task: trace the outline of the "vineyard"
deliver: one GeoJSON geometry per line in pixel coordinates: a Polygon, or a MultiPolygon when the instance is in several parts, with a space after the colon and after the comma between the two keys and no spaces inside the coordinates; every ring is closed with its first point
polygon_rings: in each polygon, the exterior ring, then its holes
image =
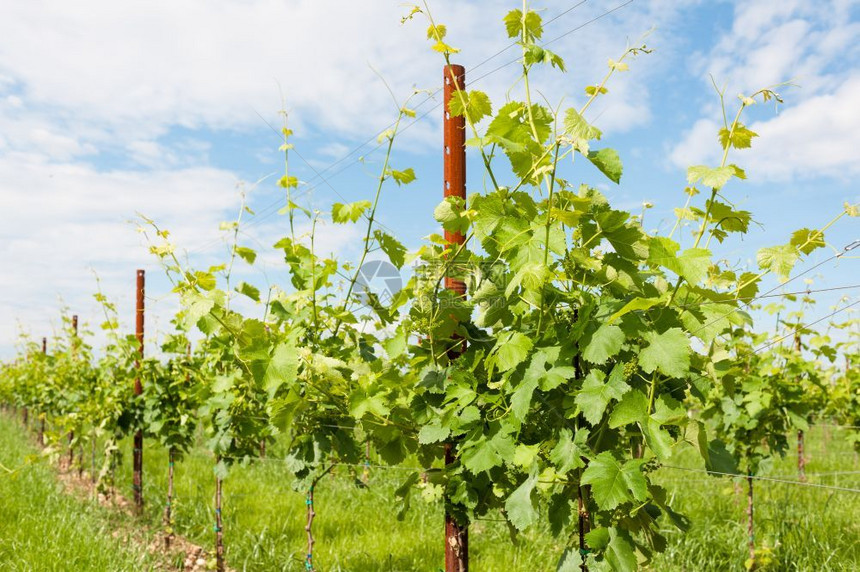
{"type": "Polygon", "coordinates": [[[858,285],[819,288],[808,278],[829,264],[854,264],[859,243],[831,244],[831,229],[856,223],[860,205],[834,205],[831,215],[748,255],[755,264],[734,263],[713,253],[728,244],[741,249],[755,217],[737,204],[743,153],[762,139],[744,123],[751,107],[783,103],[774,86],[732,98],[720,91],[719,165],[690,165],[671,232],[650,234],[640,215],[612,205],[602,188],[623,183],[622,156],[601,144],[602,132],[590,114],[594,101],[612,97],[613,80],[652,52],[640,42],[610,60],[604,75],[585,87],[583,105],[551,104],[557,97],[538,81],[566,69],[565,59],[548,49],[541,15],[526,4],[507,13],[502,28],[519,53],[518,99],[496,101],[470,86],[469,70],[455,63],[459,50],[425,5],[412,8],[403,24],[421,27],[442,68],[443,147],[443,192],[435,212],[409,215],[435,219],[442,230],[411,251],[380,220],[383,194],[403,192],[417,177],[393,152],[402,135],[435,95],[417,91],[398,104],[397,116],[376,140],[386,154],[365,201],[335,203],[324,213],[307,204],[292,162],[296,152],[289,115],[282,113],[278,209],[284,236],[268,250],[244,240],[243,228],[256,214],[243,200],[234,219],[221,225],[230,249],[222,264],[194,268],[169,229],[146,217],[138,219],[152,268],[128,278],[137,314],[120,316],[115,302],[97,288],[100,317],[61,313],[62,330],[49,339],[21,337],[18,356],[0,364],[0,503],[16,527],[0,524],[0,564],[9,569],[65,569],[79,550],[124,560],[80,560],[77,569],[433,571],[850,570],[860,569],[860,320],[854,316],[858,285]],[[160,351],[147,353],[146,279],[156,271],[168,277],[180,309],[159,337],[160,351]],[[317,248],[321,234],[340,226],[354,227],[363,240],[356,258],[338,259],[317,248]],[[283,263],[290,281],[263,289],[236,276],[273,252],[283,263]],[[32,536],[69,539],[69,545],[39,555],[32,536]],[[466,190],[467,155],[482,172],[484,188],[466,190]],[[41,515],[13,505],[38,492],[46,496],[41,515]],[[123,531],[136,541],[100,540],[99,529],[123,531]],[[815,306],[824,291],[845,296],[830,309],[815,306]],[[57,471],[82,497],[56,492],[57,471]],[[41,557],[56,559],[40,568],[21,567],[41,557]],[[833,255],[813,265],[812,256],[829,250],[833,255]]]}

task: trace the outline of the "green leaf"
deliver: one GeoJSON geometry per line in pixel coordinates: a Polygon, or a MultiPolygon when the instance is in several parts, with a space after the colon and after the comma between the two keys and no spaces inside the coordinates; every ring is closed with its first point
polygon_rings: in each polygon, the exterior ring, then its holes
{"type": "Polygon", "coordinates": [[[263,387],[270,397],[274,395],[282,385],[286,383],[291,384],[295,382],[298,374],[298,352],[295,346],[292,342],[283,342],[274,347],[271,359],[268,364],[263,380],[263,387]]]}
{"type": "Polygon", "coordinates": [[[332,218],[333,222],[341,224],[349,222],[356,222],[362,215],[372,204],[369,200],[362,200],[356,202],[344,204],[340,203],[334,203],[332,209],[332,218]]]}
{"type": "Polygon", "coordinates": [[[595,165],[598,169],[612,181],[619,185],[623,170],[623,167],[618,153],[614,149],[608,148],[595,151],[589,151],[586,156],[591,163],[595,165]]]}
{"type": "Polygon", "coordinates": [[[592,334],[585,341],[582,355],[585,360],[594,364],[603,364],[610,358],[618,354],[625,340],[625,336],[622,330],[618,326],[612,325],[607,322],[603,324],[592,334]]]}
{"type": "Polygon", "coordinates": [[[238,247],[238,245],[235,249],[236,254],[237,254],[243,259],[250,264],[252,264],[255,262],[257,255],[253,249],[245,247],[238,247]]]}
{"type": "Polygon", "coordinates": [[[475,474],[487,471],[494,467],[504,464],[505,459],[512,459],[516,449],[514,442],[509,433],[498,429],[488,438],[483,436],[471,446],[463,449],[460,457],[465,467],[470,471],[475,474]]]}
{"type": "Polygon", "coordinates": [[[431,24],[428,28],[426,34],[428,40],[440,40],[444,39],[447,34],[447,27],[441,24],[437,25],[431,24]]]}
{"type": "Polygon", "coordinates": [[[533,346],[532,339],[520,332],[504,332],[497,340],[494,351],[496,358],[495,362],[500,371],[504,372],[514,368],[526,359],[533,346]]]}
{"type": "Polygon", "coordinates": [[[639,353],[639,364],[643,371],[650,374],[656,370],[670,377],[680,378],[685,376],[689,371],[691,351],[690,340],[683,330],[679,328],[671,328],[661,334],[651,331],[646,332],[643,336],[643,340],[649,344],[639,353]]]}
{"type": "Polygon", "coordinates": [[[486,140],[499,144],[503,148],[517,177],[530,181],[535,179],[535,170],[551,165],[550,157],[544,153],[543,142],[547,140],[552,130],[553,114],[546,108],[537,104],[531,105],[531,115],[525,103],[513,101],[503,105],[487,128],[486,140]],[[537,135],[536,139],[531,127],[530,115],[533,120],[537,135]]]}
{"type": "Polygon", "coordinates": [[[610,540],[604,552],[604,556],[613,571],[624,572],[636,572],[639,568],[635,552],[635,546],[627,531],[612,526],[609,530],[610,540]]]}
{"type": "Polygon", "coordinates": [[[609,511],[626,502],[636,500],[641,502],[648,498],[647,483],[641,468],[645,461],[641,459],[631,459],[622,464],[610,451],[606,451],[592,459],[582,476],[582,483],[591,485],[595,502],[602,510],[609,511]]]}
{"type": "Polygon", "coordinates": [[[418,440],[420,444],[429,444],[443,441],[448,438],[450,432],[450,428],[437,425],[423,425],[420,430],[418,436],[418,440]]]}
{"type": "Polygon", "coordinates": [[[648,260],[650,264],[666,268],[676,273],[693,285],[700,283],[706,276],[711,263],[711,254],[709,250],[700,248],[691,248],[678,255],[679,245],[674,241],[666,237],[651,237],[649,244],[649,253],[648,260]]]}
{"type": "Polygon", "coordinates": [[[243,281],[237,286],[236,291],[240,293],[257,302],[261,301],[260,300],[260,293],[259,289],[254,286],[243,281]]]}
{"type": "MultiPolygon", "coordinates": [[[[507,13],[503,20],[509,38],[520,38],[523,30],[523,12],[519,9],[514,9],[507,13]]],[[[525,22],[526,42],[531,42],[535,39],[540,39],[542,35],[542,21],[540,16],[536,12],[529,10],[525,16],[525,22]]]]}
{"type": "Polygon", "coordinates": [[[357,419],[361,419],[369,412],[373,413],[381,417],[385,417],[391,412],[383,393],[378,393],[370,394],[363,390],[359,389],[350,396],[349,410],[351,415],[357,419]]]}
{"type": "Polygon", "coordinates": [[[694,166],[688,168],[687,182],[694,185],[698,180],[705,186],[717,189],[721,189],[736,172],[732,166],[728,166],[716,168],[711,168],[702,165],[694,166]]]}
{"type": "Polygon", "coordinates": [[[489,98],[486,93],[480,91],[474,90],[468,92],[461,90],[457,90],[452,94],[449,104],[449,110],[452,116],[458,117],[463,116],[467,118],[468,122],[475,124],[479,122],[485,117],[492,115],[492,106],[489,98]]]}
{"type": "Polygon", "coordinates": [[[649,417],[641,426],[642,431],[647,445],[661,461],[665,461],[671,458],[673,441],[670,434],[666,430],[662,429],[661,424],[652,417],[649,417]]]}
{"type": "Polygon", "coordinates": [[[645,394],[638,390],[633,390],[626,393],[619,402],[613,409],[609,419],[609,427],[613,429],[627,425],[643,422],[647,419],[649,413],[648,408],[648,400],[645,394]]]}
{"type": "Polygon", "coordinates": [[[596,426],[602,418],[610,401],[615,400],[620,400],[625,393],[630,390],[630,386],[623,379],[623,365],[620,364],[614,368],[608,379],[604,384],[605,374],[599,370],[591,370],[587,376],[581,389],[575,397],[575,402],[586,419],[592,426],[596,426]]]}
{"type": "Polygon", "coordinates": [[[203,316],[208,315],[215,305],[214,301],[201,295],[196,292],[191,292],[183,296],[183,300],[182,305],[184,310],[185,324],[186,329],[193,328],[203,316]]]}
{"type": "Polygon", "coordinates": [[[228,466],[224,460],[219,460],[216,464],[213,469],[214,474],[217,479],[223,480],[227,478],[229,471],[228,466]]]}
{"type": "Polygon", "coordinates": [[[299,182],[296,176],[287,176],[285,175],[278,180],[278,186],[285,188],[294,188],[298,187],[299,182]]]}
{"type": "Polygon", "coordinates": [[[440,53],[458,53],[460,50],[451,46],[444,42],[438,41],[430,48],[433,50],[440,53]]]}
{"type": "Polygon", "coordinates": [[[578,548],[566,548],[562,554],[556,566],[556,572],[581,572],[583,560],[578,548]]]}
{"type": "Polygon", "coordinates": [[[413,168],[408,168],[402,171],[398,170],[391,170],[390,173],[391,176],[398,185],[404,185],[408,184],[412,182],[416,179],[416,176],[413,168]]]}
{"type": "Polygon", "coordinates": [[[450,232],[455,232],[464,233],[468,230],[469,222],[468,218],[464,216],[465,204],[462,198],[454,196],[449,196],[442,200],[434,210],[434,218],[443,225],[444,229],[450,232]]]}
{"type": "Polygon", "coordinates": [[[610,316],[606,323],[607,324],[611,324],[619,318],[632,311],[637,311],[646,310],[664,301],[666,297],[660,296],[662,297],[648,298],[644,298],[638,297],[634,298],[627,303],[620,309],[610,316]]]}
{"type": "Polygon", "coordinates": [[[750,130],[742,124],[738,123],[732,132],[725,128],[721,128],[719,132],[719,140],[723,149],[727,148],[729,144],[736,149],[740,149],[751,148],[751,139],[760,135],[750,130]]]}
{"type": "Polygon", "coordinates": [[[538,378],[532,377],[523,380],[511,397],[511,410],[516,418],[520,421],[525,421],[527,415],[530,407],[534,390],[538,387],[538,378]]]}
{"type": "Polygon", "coordinates": [[[571,139],[574,147],[584,154],[588,154],[589,150],[589,141],[594,140],[599,140],[603,133],[597,128],[589,124],[581,114],[574,108],[569,108],[566,112],[564,122],[564,134],[571,139]]]}
{"type": "Polygon", "coordinates": [[[715,472],[730,474],[737,474],[738,468],[736,460],[728,450],[724,442],[716,439],[710,441],[707,451],[708,455],[706,459],[706,470],[715,472]]]}
{"type": "Polygon", "coordinates": [[[787,280],[792,270],[799,259],[799,255],[797,249],[790,244],[771,247],[766,247],[759,250],[757,254],[757,261],[761,269],[774,272],[783,282],[787,280]]]}
{"type": "Polygon", "coordinates": [[[566,71],[563,59],[557,54],[543,47],[536,44],[532,44],[526,47],[523,58],[524,63],[528,66],[532,66],[536,64],[548,64],[561,70],[566,71]]]}
{"type": "Polygon", "coordinates": [[[407,341],[405,333],[400,329],[396,334],[392,336],[386,337],[382,343],[383,346],[390,359],[395,359],[404,353],[407,347],[407,341]]]}
{"type": "Polygon", "coordinates": [[[505,500],[505,510],[508,521],[518,530],[522,531],[537,521],[539,517],[538,511],[535,508],[531,498],[531,495],[537,483],[538,477],[538,473],[534,473],[529,477],[505,500]]]}
{"type": "Polygon", "coordinates": [[[555,466],[558,473],[566,473],[574,469],[586,467],[583,457],[587,458],[588,452],[587,440],[589,433],[587,429],[581,429],[577,431],[575,435],[568,428],[562,428],[559,433],[559,439],[556,445],[550,453],[550,460],[555,466]]]}
{"type": "Polygon", "coordinates": [[[195,283],[202,289],[208,291],[213,290],[216,286],[216,279],[214,275],[208,272],[196,271],[194,274],[195,283]]]}
{"type": "Polygon", "coordinates": [[[582,474],[582,484],[590,485],[596,504],[603,510],[611,510],[623,503],[634,500],[643,501],[648,498],[648,484],[642,472],[643,459],[631,459],[623,463],[614,457],[610,451],[604,451],[592,460],[582,474]]]}
{"type": "Polygon", "coordinates": [[[405,246],[392,236],[380,230],[374,230],[374,237],[378,242],[380,247],[387,256],[393,265],[400,269],[405,262],[405,258],[407,250],[405,246]]]}
{"type": "Polygon", "coordinates": [[[805,255],[808,255],[815,250],[826,246],[823,233],[817,230],[812,230],[807,228],[803,228],[794,232],[791,237],[790,244],[805,255]]]}

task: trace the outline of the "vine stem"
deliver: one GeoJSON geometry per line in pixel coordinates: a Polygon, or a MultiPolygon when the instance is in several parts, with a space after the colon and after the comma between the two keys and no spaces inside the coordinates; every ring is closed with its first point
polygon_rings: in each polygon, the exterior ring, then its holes
{"type": "MultiPolygon", "coordinates": [[[[804,431],[801,429],[797,431],[797,450],[798,458],[797,462],[798,470],[798,477],[801,482],[806,482],[805,465],[806,465],[805,452],[805,438],[804,431]]],[[[795,349],[799,356],[802,357],[802,343],[800,331],[800,319],[798,316],[798,325],[795,334],[795,349]]],[[[798,383],[800,383],[800,378],[797,379],[798,383]]]]}
{"type": "MultiPolygon", "coordinates": [[[[498,190],[500,187],[493,171],[490,156],[489,157],[481,144],[478,148],[482,158],[486,171],[489,176],[494,189],[498,190]]],[[[424,12],[430,22],[433,35],[438,42],[442,42],[442,38],[439,33],[426,0],[423,3],[425,8],[424,12]]],[[[443,56],[446,63],[446,69],[449,70],[449,77],[445,79],[455,85],[457,84],[457,78],[454,74],[449,52],[444,52],[443,56]]],[[[476,124],[472,120],[468,113],[464,111],[463,116],[470,128],[474,138],[480,139],[476,124]]],[[[465,93],[463,89],[456,89],[453,93],[459,100],[461,105],[464,110],[468,110],[468,103],[465,93]]],[[[443,112],[447,116],[451,111],[445,103],[443,112]]]]}
{"type": "MultiPolygon", "coordinates": [[[[393,146],[400,124],[404,115],[404,109],[401,107],[396,121],[392,130],[388,136],[388,143],[381,173],[379,179],[370,213],[368,219],[367,229],[365,235],[362,252],[359,262],[349,284],[343,304],[344,310],[348,307],[351,295],[357,282],[362,267],[371,248],[371,241],[372,231],[376,213],[384,183],[388,177],[389,168],[393,146]]],[[[343,323],[343,318],[339,317],[337,322],[333,331],[333,336],[336,336],[343,323]]]]}
{"type": "Polygon", "coordinates": [[[164,520],[165,532],[164,541],[165,549],[169,550],[174,536],[172,526],[172,506],[174,491],[174,463],[175,453],[173,448],[169,449],[168,464],[168,484],[167,499],[164,514],[164,520]]]}
{"type": "MultiPolygon", "coordinates": [[[[711,189],[710,199],[707,202],[706,209],[698,232],[693,247],[697,249],[707,229],[708,222],[714,201],[720,189],[715,187],[711,189]]],[[[747,104],[742,102],[729,131],[729,135],[724,146],[723,155],[720,164],[720,168],[725,167],[731,145],[731,138],[735,131],[740,120],[741,115],[747,104]]],[[[665,307],[669,307],[674,300],[684,280],[683,276],[679,276],[677,280],[672,293],[666,302],[665,307]]]]}
{"type": "Polygon", "coordinates": [[[284,143],[283,142],[284,158],[284,168],[286,182],[287,202],[291,241],[291,245],[295,250],[295,241],[294,220],[293,205],[291,197],[292,186],[289,179],[289,151],[290,145],[288,141],[290,133],[288,126],[288,116],[286,109],[282,109],[283,121],[283,126],[282,131],[284,143]]]}
{"type": "Polygon", "coordinates": [[[316,541],[315,541],[312,530],[313,522],[316,515],[314,508],[314,491],[317,484],[323,477],[334,469],[336,463],[333,463],[313,480],[308,490],[306,499],[307,515],[305,530],[307,534],[307,550],[305,562],[305,567],[307,572],[315,572],[313,561],[313,549],[316,541]]]}
{"type": "Polygon", "coordinates": [[[748,494],[748,500],[747,515],[748,519],[747,523],[749,558],[754,564],[756,555],[755,552],[754,517],[753,477],[750,470],[747,476],[748,494]]]}
{"type": "MultiPolygon", "coordinates": [[[[216,568],[217,572],[225,572],[225,567],[223,537],[222,520],[222,479],[216,475],[215,502],[215,525],[214,530],[215,534],[216,564],[216,568]]],[[[220,457],[216,459],[216,464],[220,461],[220,457]]]]}

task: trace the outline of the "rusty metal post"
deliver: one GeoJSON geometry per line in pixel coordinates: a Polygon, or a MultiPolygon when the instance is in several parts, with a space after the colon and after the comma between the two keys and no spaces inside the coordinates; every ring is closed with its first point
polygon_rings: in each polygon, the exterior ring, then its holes
{"type": "MultiPolygon", "coordinates": [[[[459,65],[450,65],[443,68],[444,101],[443,118],[444,187],[443,196],[466,199],[466,122],[463,116],[454,117],[450,112],[449,104],[456,91],[465,89],[465,68],[459,65]]],[[[446,507],[445,522],[445,572],[468,572],[468,524],[458,522],[446,507]]],[[[445,287],[464,297],[466,293],[466,285],[464,281],[453,277],[445,276],[445,287]]],[[[466,241],[462,233],[445,230],[444,235],[447,242],[453,245],[462,245],[466,241]]],[[[453,443],[445,443],[445,462],[446,466],[457,462],[453,443]]],[[[462,353],[464,346],[455,352],[462,353]]]]}
{"type": "MultiPolygon", "coordinates": [[[[143,505],[142,482],[142,460],[143,438],[142,429],[137,427],[133,440],[133,484],[135,508],[138,512],[142,511],[143,505]]],[[[139,371],[144,349],[144,304],[145,282],[145,271],[139,268],[136,275],[136,335],[138,343],[139,358],[136,364],[139,371]]],[[[134,383],[134,395],[139,397],[142,393],[142,382],[139,373],[134,383]]]]}

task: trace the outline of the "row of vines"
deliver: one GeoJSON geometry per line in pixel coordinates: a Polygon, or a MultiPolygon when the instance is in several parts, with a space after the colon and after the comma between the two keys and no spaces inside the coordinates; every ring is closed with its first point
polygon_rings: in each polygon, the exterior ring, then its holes
{"type": "MultiPolygon", "coordinates": [[[[254,463],[275,440],[286,445],[284,469],[296,489],[308,493],[306,569],[313,570],[314,485],[337,464],[362,465],[371,449],[383,464],[423,467],[407,474],[397,494],[401,511],[408,511],[414,492],[443,505],[458,534],[446,540],[450,570],[468,570],[468,523],[478,517],[501,514],[513,531],[523,531],[545,517],[566,547],[557,570],[635,570],[666,545],[665,526],[686,530],[690,523],[651,476],[681,448],[694,447],[708,471],[755,476],[763,460],[784,454],[816,420],[860,426],[859,323],[838,307],[827,324],[805,317],[814,300],[809,293],[779,294],[761,290],[768,280],[791,281],[794,267],[818,249],[833,248],[837,260],[849,249],[830,246],[825,237],[832,226],[858,214],[858,206],[846,205],[816,227],[797,230],[785,243],[759,250],[756,268],[742,268],[713,255],[711,248],[741,239],[754,220],[732,200],[746,174],[732,159],[758,136],[743,123],[748,107],[782,99],[768,88],[723,103],[725,121],[715,140],[723,152],[719,165],[690,167],[676,224],[666,236],[647,233],[640,216],[614,207],[597,186],[621,181],[623,168],[618,152],[600,145],[602,132],[586,118],[594,100],[609,96],[612,78],[649,50],[645,45],[628,48],[586,92],[582,106],[552,108],[531,75],[538,68],[565,72],[565,60],[542,45],[542,17],[525,4],[504,17],[504,29],[522,51],[515,98],[494,105],[486,93],[466,89],[450,58],[457,52],[425,6],[416,8],[403,20],[428,19],[427,37],[444,63],[449,95],[445,124],[456,119],[465,131],[465,148],[447,147],[444,154],[473,153],[483,170],[484,186],[465,199],[449,191],[433,213],[445,231],[411,252],[380,223],[380,196],[411,184],[415,170],[394,164],[394,146],[406,122],[417,115],[410,96],[379,140],[386,152],[370,200],[334,204],[329,214],[300,205],[302,184],[290,169],[292,133],[283,114],[283,236],[275,245],[289,272],[289,283],[265,291],[236,279],[237,265],[254,265],[260,252],[242,243],[244,219],[255,214],[243,203],[235,220],[221,225],[229,235],[229,258],[221,265],[195,269],[179,255],[169,231],[146,219],[141,226],[182,305],[157,356],[140,357],[141,339],[123,332],[114,303],[98,292],[107,344],[94,351],[90,333],[64,314],[62,335],[51,340],[50,351],[25,338],[17,358],[1,365],[0,402],[48,425],[44,435],[52,452],[70,451],[83,472],[96,445],[104,449],[104,465],[91,469],[103,491],[112,491],[120,441],[139,431],[170,450],[170,473],[204,432],[219,493],[234,466],[254,463]],[[360,225],[363,240],[358,260],[338,260],[315,249],[315,236],[329,225],[360,225]],[[368,261],[383,259],[409,277],[402,289],[383,297],[363,283],[361,270],[368,261]],[[752,323],[765,310],[778,315],[776,332],[752,323]]],[[[217,568],[225,567],[219,522],[217,568]]],[[[166,491],[167,543],[170,535],[170,491],[166,491]]]]}

